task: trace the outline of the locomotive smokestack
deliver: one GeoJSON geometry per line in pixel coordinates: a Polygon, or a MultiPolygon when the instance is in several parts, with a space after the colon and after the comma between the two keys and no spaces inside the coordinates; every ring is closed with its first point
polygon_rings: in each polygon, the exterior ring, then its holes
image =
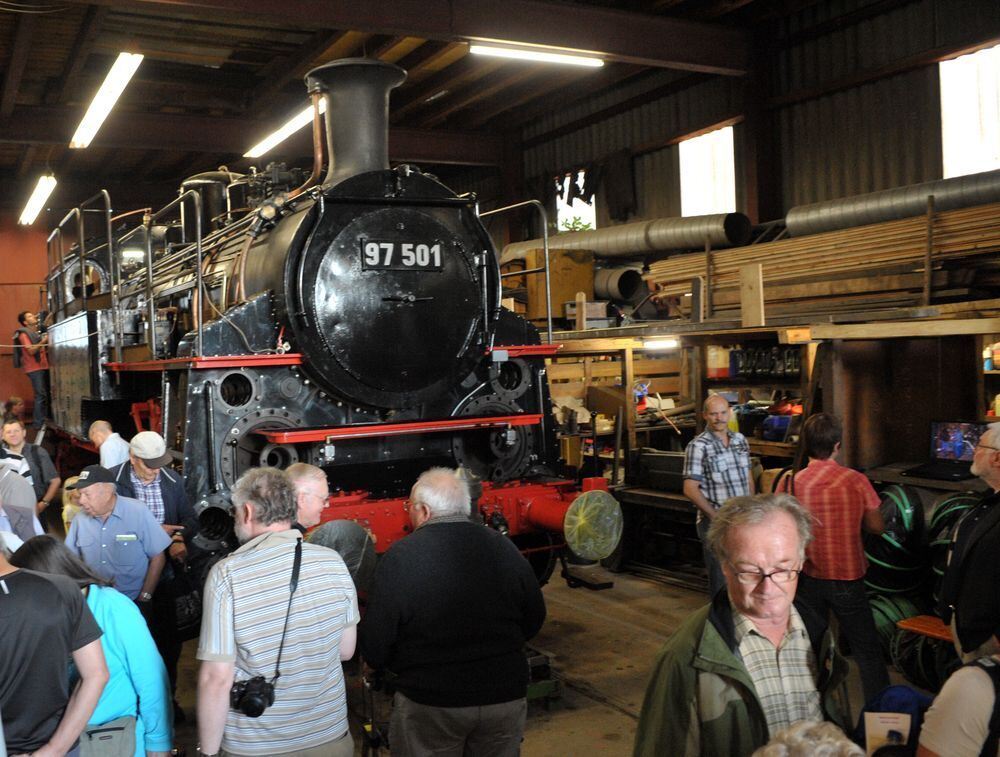
{"type": "Polygon", "coordinates": [[[364,172],[388,169],[388,93],[404,81],[407,72],[397,66],[372,59],[355,58],[335,61],[312,70],[304,78],[309,93],[321,92],[326,102],[325,116],[329,164],[328,171],[322,186],[329,187],[347,178],[364,172]]]}

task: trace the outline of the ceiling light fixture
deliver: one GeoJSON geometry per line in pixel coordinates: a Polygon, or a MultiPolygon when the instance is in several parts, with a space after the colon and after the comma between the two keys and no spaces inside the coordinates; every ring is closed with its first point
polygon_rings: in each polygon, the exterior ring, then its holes
{"type": "Polygon", "coordinates": [[[472,44],[469,49],[470,53],[475,54],[524,60],[598,68],[604,66],[604,61],[599,58],[562,53],[549,52],[538,50],[520,48],[498,47],[476,44],[472,44]]]}
{"type": "Polygon", "coordinates": [[[49,175],[43,175],[39,179],[20,216],[18,223],[22,225],[30,225],[34,222],[57,183],[56,177],[49,175]]]}
{"type": "Polygon", "coordinates": [[[143,59],[143,54],[119,53],[119,55],[87,110],[71,140],[69,148],[82,149],[88,147],[134,74],[143,59]]]}
{"type": "MultiPolygon", "coordinates": [[[[309,105],[290,119],[284,124],[250,149],[242,157],[257,158],[267,153],[301,129],[313,121],[313,106],[309,105]]],[[[319,110],[322,115],[326,109],[326,98],[319,100],[319,110]]]]}
{"type": "Polygon", "coordinates": [[[672,337],[666,337],[662,338],[643,340],[643,350],[668,350],[677,349],[679,346],[679,339],[672,337]]]}

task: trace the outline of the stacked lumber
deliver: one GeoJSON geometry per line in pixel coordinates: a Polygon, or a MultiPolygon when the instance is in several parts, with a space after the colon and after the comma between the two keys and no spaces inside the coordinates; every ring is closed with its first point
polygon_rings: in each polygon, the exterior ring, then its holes
{"type": "MultiPolygon", "coordinates": [[[[769,299],[767,285],[799,279],[833,277],[849,272],[859,275],[909,264],[917,268],[922,267],[927,245],[929,224],[926,215],[911,218],[749,246],[712,251],[710,278],[713,298],[728,290],[739,291],[740,267],[752,263],[762,263],[765,288],[765,299],[769,299]]],[[[933,240],[932,265],[1000,252],[1000,203],[935,213],[930,226],[933,240]]],[[[703,252],[670,257],[652,264],[646,278],[658,285],[663,293],[680,295],[691,291],[691,279],[706,276],[708,256],[703,252]]]]}

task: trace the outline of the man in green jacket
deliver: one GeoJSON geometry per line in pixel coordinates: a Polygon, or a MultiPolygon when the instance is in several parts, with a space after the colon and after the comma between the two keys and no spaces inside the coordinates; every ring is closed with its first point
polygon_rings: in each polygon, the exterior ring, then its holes
{"type": "Polygon", "coordinates": [[[847,661],[839,655],[824,619],[794,603],[795,589],[811,533],[808,513],[788,494],[736,497],[726,502],[713,520],[707,540],[722,564],[727,589],[689,618],[666,643],[656,662],[640,716],[634,748],[634,757],[718,755],[741,757],[766,744],[773,733],[797,720],[831,720],[843,727],[847,725],[831,697],[848,673],[847,661]]]}

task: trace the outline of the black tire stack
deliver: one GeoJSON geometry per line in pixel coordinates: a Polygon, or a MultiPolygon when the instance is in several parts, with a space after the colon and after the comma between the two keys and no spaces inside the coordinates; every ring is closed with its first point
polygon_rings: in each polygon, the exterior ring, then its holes
{"type": "Polygon", "coordinates": [[[978,502],[979,496],[969,493],[946,493],[935,502],[929,523],[925,524],[923,509],[918,493],[908,486],[890,485],[883,490],[880,508],[887,529],[881,536],[865,535],[864,544],[869,566],[865,580],[874,619],[885,656],[909,682],[935,693],[959,663],[953,644],[896,628],[896,623],[905,618],[930,612],[936,602],[946,564],[948,547],[955,528],[965,512],[978,502]]]}

